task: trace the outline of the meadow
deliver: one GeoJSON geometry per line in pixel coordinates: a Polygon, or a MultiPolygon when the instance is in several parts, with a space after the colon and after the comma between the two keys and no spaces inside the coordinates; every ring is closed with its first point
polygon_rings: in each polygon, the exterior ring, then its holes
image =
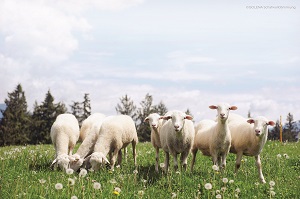
{"type": "MultiPolygon", "coordinates": [[[[123,161],[122,167],[118,167],[112,172],[106,168],[102,168],[99,172],[65,172],[50,169],[50,165],[54,157],[55,152],[52,145],[9,146],[0,148],[0,198],[6,199],[11,198],[26,198],[30,199],[37,198],[72,198],[70,199],[83,198],[154,198],[158,199],[163,198],[240,198],[299,198],[300,192],[300,143],[281,143],[273,141],[268,141],[261,155],[262,161],[263,171],[267,184],[260,184],[254,159],[255,158],[243,156],[242,165],[237,175],[234,174],[235,154],[230,154],[227,159],[227,167],[224,172],[216,171],[212,168],[212,164],[210,158],[204,156],[198,152],[193,174],[189,168],[186,172],[173,170],[173,158],[170,159],[170,171],[165,175],[161,170],[157,174],[154,167],[155,157],[154,149],[150,143],[139,143],[137,146],[138,158],[138,166],[136,169],[133,165],[131,146],[128,149],[127,159],[123,161]]],[[[161,150],[160,162],[163,162],[164,155],[161,150]]],[[[191,158],[191,154],[188,159],[190,167],[191,158]]]]}

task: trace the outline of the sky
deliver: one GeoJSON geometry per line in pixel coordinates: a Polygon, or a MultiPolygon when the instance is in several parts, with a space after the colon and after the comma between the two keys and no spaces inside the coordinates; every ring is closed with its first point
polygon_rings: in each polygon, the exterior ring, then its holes
{"type": "Polygon", "coordinates": [[[293,114],[295,120],[300,120],[300,0],[247,0],[207,1],[191,0],[187,1],[129,0],[0,0],[0,105],[7,98],[7,94],[15,89],[19,82],[23,87],[29,110],[32,111],[34,102],[42,103],[49,89],[57,102],[63,102],[69,107],[73,101],[83,101],[84,92],[89,94],[93,113],[100,112],[110,116],[116,114],[115,108],[122,96],[128,95],[138,107],[148,92],[153,98],[153,103],[157,104],[161,101],[171,110],[191,111],[196,122],[205,119],[213,119],[217,111],[208,109],[209,105],[225,102],[238,107],[235,113],[246,117],[249,110],[253,117],[261,115],[275,121],[282,115],[283,122],[289,112],[293,114]]]}

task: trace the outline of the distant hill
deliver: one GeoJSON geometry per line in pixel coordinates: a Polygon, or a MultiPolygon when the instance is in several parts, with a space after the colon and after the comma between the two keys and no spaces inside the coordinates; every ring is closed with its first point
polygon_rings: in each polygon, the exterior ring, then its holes
{"type": "MultiPolygon", "coordinates": [[[[6,109],[6,105],[4,104],[0,104],[0,110],[5,110],[6,109]]],[[[3,116],[1,112],[0,113],[0,118],[4,117],[3,116]]]]}

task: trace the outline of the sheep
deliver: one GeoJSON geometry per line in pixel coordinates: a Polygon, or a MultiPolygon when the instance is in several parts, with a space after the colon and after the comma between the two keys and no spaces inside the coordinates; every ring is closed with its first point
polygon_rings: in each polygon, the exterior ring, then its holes
{"type": "Polygon", "coordinates": [[[72,155],[72,152],[79,138],[79,125],[77,120],[74,115],[70,114],[61,114],[57,116],[57,117],[51,128],[50,134],[52,142],[56,151],[56,156],[54,161],[52,162],[51,167],[55,166],[56,169],[59,166],[62,170],[66,170],[68,168],[70,160],[70,155],[72,155]]]}
{"type": "Polygon", "coordinates": [[[227,121],[229,114],[229,110],[235,110],[238,108],[235,106],[231,106],[226,103],[221,103],[218,105],[212,105],[208,107],[211,109],[217,109],[218,114],[217,115],[217,121],[209,120],[204,120],[200,121],[198,125],[195,126],[196,133],[193,146],[192,147],[192,153],[193,157],[191,165],[191,172],[193,169],[198,149],[202,152],[203,155],[212,157],[213,164],[218,166],[222,168],[226,168],[226,158],[230,148],[231,142],[231,136],[227,121]]]}
{"type": "Polygon", "coordinates": [[[80,129],[80,138],[78,138],[82,141],[84,141],[84,140],[87,136],[91,130],[92,127],[95,122],[95,121],[100,120],[101,120],[105,117],[107,117],[104,114],[100,113],[95,113],[93,114],[92,114],[82,122],[82,125],[80,129]]]}
{"type": "Polygon", "coordinates": [[[246,119],[241,116],[237,115],[233,115],[230,119],[229,126],[231,133],[232,140],[232,144],[230,149],[230,153],[236,154],[235,174],[240,167],[241,161],[243,155],[250,156],[254,156],[256,161],[257,171],[258,169],[259,178],[262,183],[266,183],[262,171],[260,156],[260,154],[267,140],[268,132],[268,125],[274,126],[275,122],[268,119],[262,116],[259,116],[255,118],[246,119]]]}
{"type": "Polygon", "coordinates": [[[160,137],[160,133],[159,132],[162,125],[162,121],[163,121],[160,115],[156,113],[152,113],[144,119],[144,122],[149,122],[149,123],[151,130],[151,142],[156,151],[156,156],[155,160],[156,160],[155,168],[156,172],[158,172],[159,158],[159,150],[161,147],[160,137]]]}
{"type": "Polygon", "coordinates": [[[84,158],[91,154],[93,152],[94,146],[96,142],[100,128],[105,117],[107,117],[103,114],[99,113],[95,113],[91,115],[85,120],[84,121],[80,132],[85,132],[83,133],[87,135],[81,144],[76,153],[71,156],[70,168],[76,171],[82,166],[84,162],[84,158]]]}
{"type": "Polygon", "coordinates": [[[136,167],[136,145],[138,142],[138,138],[136,129],[135,124],[131,117],[126,115],[118,115],[116,116],[110,116],[104,119],[103,123],[102,123],[96,143],[94,147],[94,152],[84,160],[91,164],[93,170],[95,171],[99,170],[99,167],[102,162],[110,163],[111,170],[114,170],[114,165],[118,156],[118,162],[121,166],[122,158],[122,148],[125,148],[128,144],[132,143],[133,154],[134,164],[136,167]],[[109,153],[110,161],[105,157],[109,153]]]}
{"type": "Polygon", "coordinates": [[[162,148],[165,153],[165,172],[169,171],[168,170],[169,164],[169,154],[170,152],[174,159],[174,170],[176,171],[178,168],[177,155],[181,153],[181,165],[185,171],[186,170],[187,162],[187,158],[193,143],[195,134],[194,125],[192,121],[193,117],[184,113],[180,111],[175,110],[168,113],[161,119],[167,120],[161,128],[160,133],[160,140],[162,148]]]}

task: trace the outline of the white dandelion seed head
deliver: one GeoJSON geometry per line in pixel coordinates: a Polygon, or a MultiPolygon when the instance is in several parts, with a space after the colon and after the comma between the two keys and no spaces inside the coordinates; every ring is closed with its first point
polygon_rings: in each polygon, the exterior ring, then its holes
{"type": "Polygon", "coordinates": [[[101,184],[98,182],[94,182],[93,187],[93,188],[98,190],[99,189],[101,188],[101,184]]]}
{"type": "Polygon", "coordinates": [[[71,197],[71,199],[78,199],[78,197],[74,195],[74,196],[71,197]]]}
{"type": "Polygon", "coordinates": [[[68,184],[72,186],[75,184],[75,180],[71,178],[68,178],[68,184]]]}
{"type": "Polygon", "coordinates": [[[70,168],[68,168],[67,170],[66,168],[66,173],[69,175],[73,174],[74,170],[70,168]]]}
{"type": "Polygon", "coordinates": [[[270,181],[269,184],[271,187],[275,186],[275,182],[274,181],[270,181]]]}
{"type": "Polygon", "coordinates": [[[57,183],[56,185],[55,183],[55,189],[60,190],[64,187],[63,186],[61,183],[57,183]]]}
{"type": "Polygon", "coordinates": [[[270,191],[271,196],[275,196],[276,193],[274,191],[270,191]]]}
{"type": "Polygon", "coordinates": [[[213,165],[212,168],[214,171],[219,171],[219,167],[217,165],[213,165]]]}
{"type": "Polygon", "coordinates": [[[165,167],[165,164],[164,163],[160,163],[160,167],[163,168],[165,167]]]}
{"type": "Polygon", "coordinates": [[[224,178],[222,179],[223,183],[226,183],[224,184],[228,183],[228,179],[227,178],[224,178]]]}
{"type": "Polygon", "coordinates": [[[212,189],[212,184],[211,183],[207,183],[204,185],[206,187],[204,188],[208,190],[212,189]]]}
{"type": "Polygon", "coordinates": [[[83,168],[80,170],[79,177],[85,177],[87,174],[87,170],[83,168]]]}
{"type": "Polygon", "coordinates": [[[177,196],[177,194],[173,192],[171,195],[171,198],[176,198],[177,196]]]}
{"type": "Polygon", "coordinates": [[[223,197],[219,194],[217,194],[216,197],[216,199],[221,199],[223,197]]]}
{"type": "Polygon", "coordinates": [[[115,191],[119,193],[121,192],[121,189],[119,187],[115,187],[114,190],[115,191]]]}
{"type": "Polygon", "coordinates": [[[241,192],[239,188],[238,187],[235,191],[236,193],[240,193],[241,192]]]}
{"type": "Polygon", "coordinates": [[[281,154],[277,154],[277,158],[281,158],[282,157],[281,154]]]}
{"type": "Polygon", "coordinates": [[[234,183],[234,180],[229,180],[230,185],[231,184],[234,183]]]}

